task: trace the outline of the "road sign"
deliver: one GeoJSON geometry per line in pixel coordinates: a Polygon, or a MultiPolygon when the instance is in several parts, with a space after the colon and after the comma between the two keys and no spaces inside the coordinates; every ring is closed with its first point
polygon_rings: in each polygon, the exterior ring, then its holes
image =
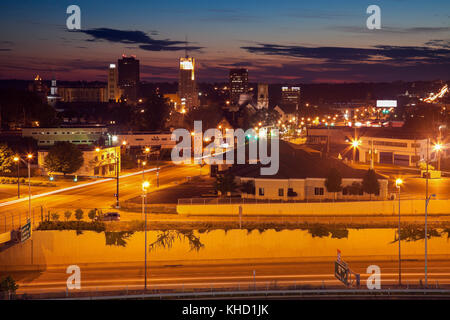
{"type": "Polygon", "coordinates": [[[21,227],[20,232],[21,230],[21,242],[24,242],[30,238],[31,238],[31,221],[32,220],[28,219],[26,224],[22,226],[21,227]]]}
{"type": "Polygon", "coordinates": [[[342,261],[335,261],[335,277],[347,286],[349,285],[349,276],[350,270],[346,263],[342,261]]]}

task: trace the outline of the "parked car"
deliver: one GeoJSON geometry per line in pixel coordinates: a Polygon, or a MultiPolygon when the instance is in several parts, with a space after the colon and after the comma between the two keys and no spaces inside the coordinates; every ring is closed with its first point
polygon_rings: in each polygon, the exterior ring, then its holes
{"type": "Polygon", "coordinates": [[[120,214],[117,212],[108,212],[104,214],[96,217],[96,220],[99,221],[120,221],[120,214]]]}

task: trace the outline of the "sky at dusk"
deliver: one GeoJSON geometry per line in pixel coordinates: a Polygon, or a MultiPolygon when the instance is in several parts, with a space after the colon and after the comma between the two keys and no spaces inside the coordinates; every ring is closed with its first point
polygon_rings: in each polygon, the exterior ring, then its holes
{"type": "Polygon", "coordinates": [[[56,78],[62,80],[106,80],[108,66],[124,54],[137,56],[141,64],[141,79],[148,81],[176,81],[178,76],[178,58],[184,55],[185,46],[189,47],[189,54],[198,60],[198,82],[227,81],[228,69],[235,67],[248,67],[250,82],[297,83],[414,80],[450,79],[450,0],[419,0],[358,1],[354,0],[276,1],[170,1],[135,0],[119,1],[71,1],[49,0],[24,1],[2,1],[0,16],[0,79],[31,79],[38,73],[45,79],[56,78]],[[71,3],[81,7],[81,31],[69,31],[66,27],[66,9],[71,3]],[[371,3],[381,7],[381,30],[370,30],[366,28],[367,8],[371,3]]]}

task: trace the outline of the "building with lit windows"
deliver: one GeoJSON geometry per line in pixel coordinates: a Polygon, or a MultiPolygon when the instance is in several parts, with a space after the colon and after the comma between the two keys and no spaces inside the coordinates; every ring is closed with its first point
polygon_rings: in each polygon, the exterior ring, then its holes
{"type": "Polygon", "coordinates": [[[78,145],[96,145],[100,139],[105,139],[108,129],[103,126],[92,126],[86,127],[69,127],[47,128],[36,127],[30,128],[22,128],[22,137],[30,137],[36,140],[38,147],[51,147],[57,142],[66,141],[78,145]]]}
{"type": "MultiPolygon", "coordinates": [[[[87,176],[116,177],[118,169],[120,175],[120,146],[117,147],[102,147],[104,148],[96,147],[81,147],[79,151],[82,151],[84,161],[82,166],[74,173],[71,175],[80,176],[87,176]],[[115,165],[119,162],[119,166],[115,165]]],[[[42,175],[62,175],[62,173],[56,172],[51,172],[47,171],[44,165],[45,158],[48,154],[49,150],[38,150],[38,166],[42,175]]]]}
{"type": "Polygon", "coordinates": [[[192,57],[186,57],[180,58],[179,74],[178,95],[181,101],[181,109],[188,110],[194,107],[199,105],[198,93],[197,88],[195,76],[195,59],[192,57]]]}
{"type": "Polygon", "coordinates": [[[294,108],[297,112],[299,110],[300,104],[301,92],[300,87],[296,86],[283,86],[281,89],[281,107],[290,108],[290,109],[294,108]]]}
{"type": "Polygon", "coordinates": [[[119,87],[123,90],[123,94],[125,98],[127,103],[135,103],[137,100],[140,78],[140,63],[138,59],[134,56],[127,57],[126,55],[122,55],[122,59],[118,59],[118,83],[119,87]]]}
{"type": "Polygon", "coordinates": [[[110,64],[108,71],[108,77],[107,96],[107,100],[111,102],[118,102],[121,97],[122,93],[122,91],[119,87],[118,82],[118,70],[116,64],[110,64]]]}
{"type": "Polygon", "coordinates": [[[230,93],[230,98],[231,102],[235,103],[239,101],[240,95],[248,93],[248,70],[243,68],[238,68],[240,69],[232,69],[229,71],[230,93]]]}

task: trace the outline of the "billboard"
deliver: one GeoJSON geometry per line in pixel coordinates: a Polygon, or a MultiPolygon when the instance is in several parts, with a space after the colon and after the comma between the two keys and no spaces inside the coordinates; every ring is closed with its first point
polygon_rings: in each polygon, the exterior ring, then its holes
{"type": "Polygon", "coordinates": [[[397,100],[377,100],[377,104],[376,106],[380,108],[388,108],[397,107],[397,100]]]}

